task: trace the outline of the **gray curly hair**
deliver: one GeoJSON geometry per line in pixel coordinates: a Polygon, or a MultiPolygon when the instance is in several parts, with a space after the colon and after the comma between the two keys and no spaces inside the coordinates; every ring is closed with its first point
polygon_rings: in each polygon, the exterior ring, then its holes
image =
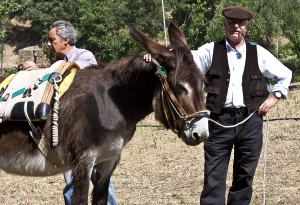
{"type": "Polygon", "coordinates": [[[68,38],[69,40],[69,44],[73,46],[76,44],[77,40],[77,35],[73,25],[70,22],[62,20],[60,20],[55,22],[50,26],[49,30],[53,29],[51,28],[56,28],[57,30],[57,34],[61,39],[65,39],[68,38]]]}

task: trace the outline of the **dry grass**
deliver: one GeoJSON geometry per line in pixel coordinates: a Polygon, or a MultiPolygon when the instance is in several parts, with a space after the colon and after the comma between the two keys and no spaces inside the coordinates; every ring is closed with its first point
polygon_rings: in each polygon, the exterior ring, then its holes
{"type": "MultiPolygon", "coordinates": [[[[124,149],[121,161],[113,175],[113,180],[119,205],[133,205],[137,204],[146,205],[174,205],[181,204],[188,205],[199,204],[199,196],[202,188],[203,180],[203,144],[193,147],[187,146],[170,131],[162,130],[158,123],[153,120],[153,116],[151,115],[141,123],[133,139],[124,149]]],[[[266,204],[277,205],[295,205],[300,204],[300,169],[298,165],[300,160],[300,142],[299,137],[300,121],[296,119],[287,120],[281,118],[300,118],[299,106],[300,91],[291,91],[288,100],[279,102],[272,110],[269,117],[269,122],[265,122],[264,129],[264,141],[267,145],[266,152],[262,152],[261,159],[258,166],[254,183],[254,191],[251,205],[262,205],[265,191],[266,204]],[[280,120],[271,121],[275,118],[280,118],[280,120]],[[264,182],[264,172],[267,176],[264,182]],[[263,158],[266,153],[266,159],[263,158]]],[[[11,175],[1,172],[0,177],[1,188],[0,204],[37,204],[42,205],[63,204],[62,191],[64,187],[63,175],[41,178],[22,177],[11,175]]],[[[231,172],[229,169],[228,182],[230,182],[231,172]]]]}

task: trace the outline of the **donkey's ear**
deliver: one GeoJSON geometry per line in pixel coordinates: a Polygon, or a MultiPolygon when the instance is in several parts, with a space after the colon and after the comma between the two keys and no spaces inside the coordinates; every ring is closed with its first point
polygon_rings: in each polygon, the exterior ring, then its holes
{"type": "Polygon", "coordinates": [[[130,30],[130,33],[133,38],[140,44],[149,52],[152,54],[157,55],[169,56],[170,54],[170,53],[169,49],[157,43],[138,29],[136,27],[132,27],[130,30]]]}
{"type": "Polygon", "coordinates": [[[169,35],[170,43],[173,48],[179,48],[188,49],[189,51],[189,47],[187,43],[186,39],[184,35],[181,31],[175,24],[175,23],[171,21],[169,24],[168,31],[169,35]]]}

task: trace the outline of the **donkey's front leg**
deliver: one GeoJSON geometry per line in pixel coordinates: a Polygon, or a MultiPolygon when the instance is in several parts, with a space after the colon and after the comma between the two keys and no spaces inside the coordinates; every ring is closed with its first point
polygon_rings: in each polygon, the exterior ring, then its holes
{"type": "Polygon", "coordinates": [[[73,195],[71,199],[71,204],[74,205],[88,205],[89,186],[92,170],[94,165],[94,161],[90,158],[86,157],[81,157],[78,161],[78,163],[76,163],[72,173],[74,190],[73,195]]]}
{"type": "MultiPolygon", "coordinates": [[[[94,187],[92,195],[93,196],[92,200],[92,204],[95,205],[107,205],[108,201],[108,196],[110,179],[113,171],[116,167],[116,166],[119,161],[120,157],[118,154],[118,156],[108,161],[103,162],[95,166],[95,173],[93,176],[92,180],[94,187]]],[[[113,199],[110,199],[109,204],[115,204],[115,198],[111,198],[113,199]]],[[[109,190],[112,191],[114,190],[109,190]]],[[[113,194],[115,193],[110,193],[113,194]]]]}

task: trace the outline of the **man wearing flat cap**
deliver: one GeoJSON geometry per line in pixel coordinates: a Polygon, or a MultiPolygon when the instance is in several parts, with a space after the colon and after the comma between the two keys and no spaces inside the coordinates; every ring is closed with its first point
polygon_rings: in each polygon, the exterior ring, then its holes
{"type": "MultiPolygon", "coordinates": [[[[267,50],[260,46],[246,41],[248,34],[249,22],[253,17],[252,12],[245,8],[240,6],[231,6],[224,9],[221,13],[224,17],[225,37],[222,41],[207,43],[196,50],[192,51],[193,57],[200,70],[206,75],[207,81],[205,88],[207,93],[206,104],[207,109],[210,110],[210,118],[222,125],[228,126],[227,128],[210,121],[209,128],[210,136],[205,140],[204,145],[205,162],[204,167],[204,184],[200,199],[200,205],[225,205],[226,182],[227,172],[231,154],[233,151],[233,173],[231,186],[229,189],[227,199],[227,205],[249,205],[252,197],[252,185],[255,172],[261,152],[263,140],[263,116],[281,99],[287,98],[289,85],[292,77],[292,72],[286,67],[267,50]],[[274,79],[274,84],[271,91],[268,83],[268,79],[274,79]]],[[[143,57],[147,62],[151,61],[151,56],[147,54],[143,57]]]]}
{"type": "Polygon", "coordinates": [[[205,162],[204,184],[200,199],[200,205],[225,205],[226,179],[231,153],[233,150],[233,173],[231,186],[228,192],[227,201],[227,205],[249,205],[252,197],[252,187],[253,179],[260,155],[262,147],[263,116],[276,104],[279,99],[287,98],[288,88],[293,73],[272,55],[272,54],[262,47],[246,41],[247,32],[249,27],[249,22],[253,15],[249,10],[240,6],[232,6],[224,9],[222,13],[224,17],[225,37],[222,41],[208,43],[204,45],[192,52],[195,61],[198,66],[206,75],[208,82],[206,85],[207,96],[206,103],[207,108],[211,111],[210,118],[224,125],[237,125],[230,128],[225,128],[210,121],[209,127],[210,137],[204,142],[205,162]],[[267,78],[276,79],[271,91],[269,88],[267,78]]]}
{"type": "Polygon", "coordinates": [[[228,7],[223,10],[222,14],[225,18],[230,19],[246,20],[250,20],[253,16],[252,12],[251,12],[244,8],[240,6],[231,6],[233,7],[228,7]]]}

